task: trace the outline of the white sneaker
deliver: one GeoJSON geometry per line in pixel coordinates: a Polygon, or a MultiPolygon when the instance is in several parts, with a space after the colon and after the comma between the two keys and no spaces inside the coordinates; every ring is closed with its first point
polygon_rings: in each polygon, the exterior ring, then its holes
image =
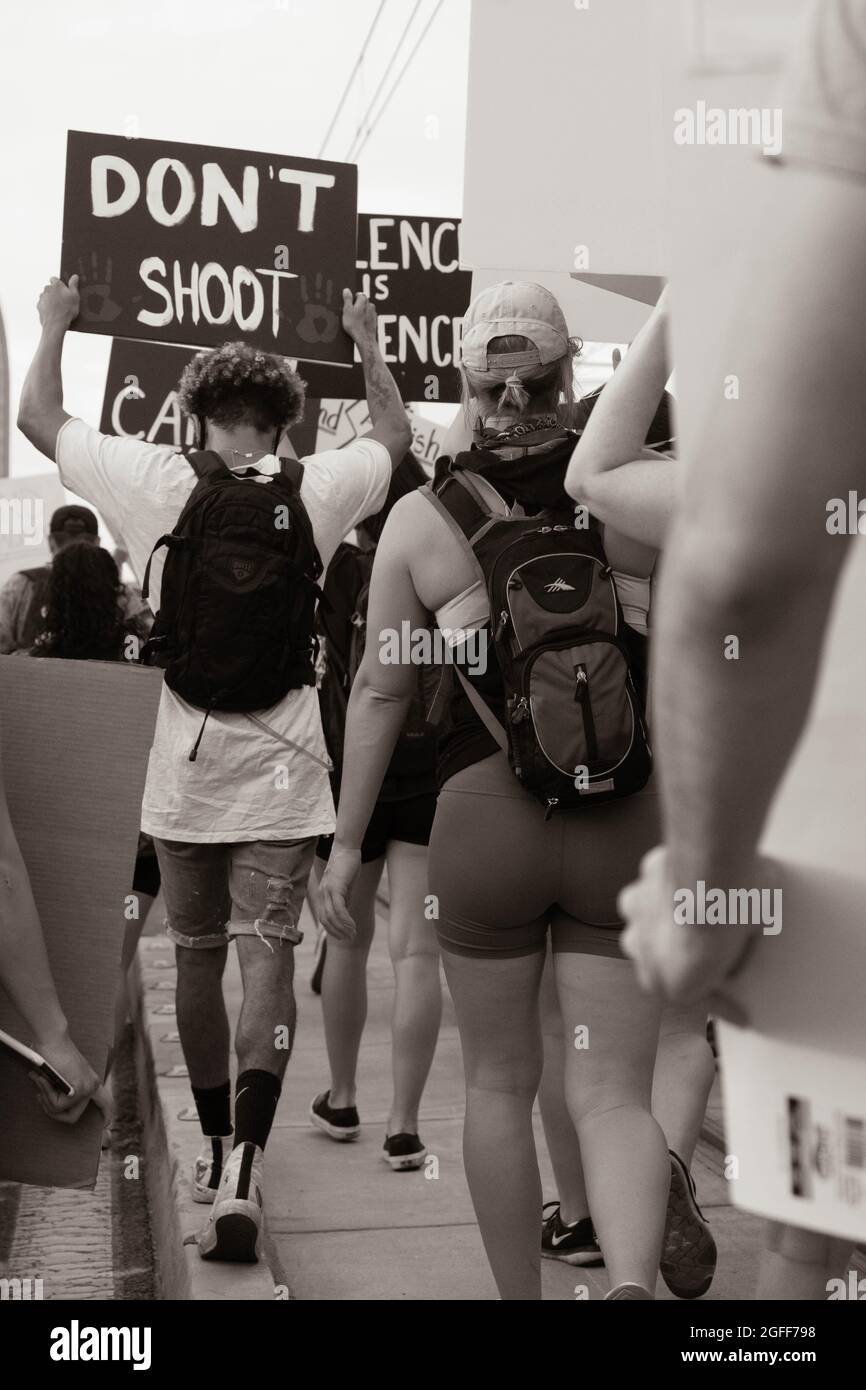
{"type": "Polygon", "coordinates": [[[230,1154],[209,1220],[199,1238],[198,1245],[200,1256],[205,1259],[253,1263],[259,1259],[263,1230],[262,1166],[263,1160],[262,1150],[251,1141],[235,1146],[230,1154]]]}
{"type": "Polygon", "coordinates": [[[204,1137],[202,1149],[194,1162],[192,1178],[192,1197],[195,1202],[203,1204],[213,1204],[222,1179],[225,1164],[232,1148],[232,1135],[220,1137],[204,1137]]]}

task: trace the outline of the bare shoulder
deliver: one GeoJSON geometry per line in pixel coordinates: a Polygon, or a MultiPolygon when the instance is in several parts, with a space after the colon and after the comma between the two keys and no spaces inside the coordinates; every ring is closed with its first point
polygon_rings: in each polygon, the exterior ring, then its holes
{"type": "Polygon", "coordinates": [[[401,498],[391,509],[382,539],[387,538],[389,549],[395,554],[405,554],[408,558],[417,552],[417,545],[426,536],[428,537],[440,518],[420,488],[401,498]]]}

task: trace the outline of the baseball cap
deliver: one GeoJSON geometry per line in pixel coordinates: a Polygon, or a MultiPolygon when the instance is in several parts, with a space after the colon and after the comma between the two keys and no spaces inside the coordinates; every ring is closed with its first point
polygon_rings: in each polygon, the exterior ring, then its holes
{"type": "Polygon", "coordinates": [[[62,533],[70,536],[89,534],[94,536],[98,536],[98,522],[96,514],[88,508],[80,505],[70,504],[57,508],[52,515],[50,523],[50,534],[57,534],[62,533]]]}
{"type": "Polygon", "coordinates": [[[495,368],[546,365],[564,357],[570,350],[568,328],[559,304],[549,291],[537,283],[504,281],[483,291],[474,298],[464,315],[461,354],[463,366],[471,371],[485,372],[495,368]],[[520,335],[534,344],[532,350],[520,353],[488,354],[490,340],[509,335],[520,335]]]}

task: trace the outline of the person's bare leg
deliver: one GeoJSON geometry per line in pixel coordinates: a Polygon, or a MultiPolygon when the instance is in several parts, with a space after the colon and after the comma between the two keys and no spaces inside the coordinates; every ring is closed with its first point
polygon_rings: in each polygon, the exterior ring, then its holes
{"type": "Polygon", "coordinates": [[[149,895],[139,892],[135,895],[138,899],[139,917],[125,922],[119,980],[115,1002],[114,1037],[107,1071],[110,1075],[114,1060],[129,1013],[130,1006],[127,975],[136,952],[144,926],[155,899],[149,895]]]}
{"type": "Polygon", "coordinates": [[[765,1246],[761,1256],[755,1299],[760,1300],[789,1301],[820,1301],[827,1300],[829,1280],[843,1277],[852,1251],[852,1243],[828,1235],[774,1222],[768,1222],[765,1246]]]}
{"type": "Polygon", "coordinates": [[[657,1045],[660,1006],[639,988],[631,962],[620,959],[563,952],[554,955],[555,974],[563,1020],[567,1103],[577,1129],[590,1208],[612,1285],[634,1282],[655,1293],[670,1180],[670,1163],[665,1136],[650,1110],[653,1068],[657,1045]]]}
{"type": "Polygon", "coordinates": [[[282,1079],[292,1049],[296,1020],[296,1007],[293,988],[294,970],[294,947],[290,942],[256,935],[239,935],[236,940],[243,985],[243,1000],[236,1030],[235,1043],[239,1074],[249,1070],[266,1071],[282,1079]]]}
{"type": "Polygon", "coordinates": [[[367,1013],[366,973],[368,956],[375,929],[375,899],[384,861],[380,858],[361,867],[350,894],[348,906],[356,924],[357,935],[350,943],[329,938],[321,994],[326,1043],[331,1074],[329,1103],[335,1110],[354,1106],[356,1102],[356,1078],[359,1050],[367,1013]]]}
{"type": "Polygon", "coordinates": [[[541,1297],[540,1252],[541,1187],[532,1124],[532,1108],[540,1080],[543,1060],[538,1004],[538,992],[544,957],[543,952],[509,959],[474,958],[445,951],[443,960],[461,1037],[466,1085],[466,1110],[463,1146],[466,1175],[487,1256],[502,1299],[538,1301],[541,1297]]]}
{"type": "Polygon", "coordinates": [[[393,1098],[387,1128],[388,1135],[418,1133],[418,1110],[437,1044],[442,1007],[438,942],[434,922],[425,918],[425,899],[427,892],[427,847],[393,840],[387,850],[389,894],[389,947],[395,978],[395,992],[392,1017],[392,1052],[393,1098]]]}
{"type": "Polygon", "coordinates": [[[652,1092],[652,1112],[664,1131],[668,1146],[690,1168],[698,1140],[715,1074],[715,1062],[706,1035],[707,1009],[701,1005],[687,1008],[666,1007],[662,1013],[652,1092]]]}
{"type": "Polygon", "coordinates": [[[541,1021],[544,1052],[544,1065],[538,1097],[545,1138],[555,1178],[561,1218],[568,1225],[587,1217],[589,1210],[577,1133],[566,1103],[565,1090],[565,1066],[562,1019],[557,995],[552,956],[548,951],[545,962],[540,995],[541,1021]]]}
{"type": "Polygon", "coordinates": [[[222,981],[228,950],[227,945],[199,949],[176,945],[175,951],[177,968],[176,1021],[191,1085],[198,1089],[209,1089],[222,1085],[229,1076],[230,1029],[222,990],[222,981]]]}
{"type": "Polygon", "coordinates": [[[663,1012],[652,1082],[652,1112],[664,1131],[668,1146],[690,1168],[701,1133],[706,1106],[716,1073],[713,1051],[706,1039],[706,1005],[698,1005],[679,1009],[670,1004],[663,1012]]]}

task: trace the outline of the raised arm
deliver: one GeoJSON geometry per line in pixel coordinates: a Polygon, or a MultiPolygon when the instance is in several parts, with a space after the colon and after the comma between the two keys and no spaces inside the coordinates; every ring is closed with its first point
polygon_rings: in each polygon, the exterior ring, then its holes
{"type": "Polygon", "coordinates": [[[40,341],[24,382],[17,421],[18,428],[39,451],[54,462],[57,436],[61,427],[70,417],[64,409],[61,359],[64,339],[69,326],[79,311],[78,276],[72,275],[68,285],[55,277],[51,278],[39,298],[38,309],[42,330],[40,341]]]}
{"type": "Polygon", "coordinates": [[[646,454],[645,439],[662,396],[669,373],[666,345],[667,299],[666,289],[623,361],[601,393],[570,462],[566,478],[566,491],[608,526],[633,540],[661,549],[675,507],[679,466],[675,460],[646,454]]]}
{"type": "Polygon", "coordinates": [[[413,493],[396,503],[385,526],[376,553],[370,587],[364,655],[353,685],[347,713],[338,817],[333,849],[321,885],[321,921],[327,930],[337,936],[352,936],[354,928],[346,903],[349,888],[360,864],[360,847],[398,737],[405,721],[417,683],[418,669],[408,662],[388,660],[389,644],[384,640],[389,632],[400,634],[402,622],[408,622],[411,632],[428,627],[430,617],[416,595],[407,561],[419,526],[415,520],[419,506],[427,505],[413,493]]]}
{"type": "Polygon", "coordinates": [[[364,376],[367,404],[373,427],[365,436],[383,444],[390,454],[393,469],[397,467],[412,445],[412,433],[407,414],[394,379],[382,356],[378,343],[376,309],[362,292],[354,296],[347,288],[343,293],[343,326],[353,339],[359,350],[364,376]]]}
{"type": "MultiPolygon", "coordinates": [[[[699,998],[722,981],[744,947],[741,929],[670,928],[673,887],[694,889],[698,880],[726,889],[758,882],[755,855],[768,810],[808,715],[835,590],[851,539],[827,533],[827,502],[866,485],[866,350],[859,313],[852,310],[866,292],[866,183],[791,167],[764,170],[766,202],[748,234],[744,284],[721,342],[720,362],[736,361],[743,394],[733,410],[718,392],[711,396],[665,560],[655,637],[656,733],[660,757],[668,854],[645,865],[642,882],[623,893],[622,906],[633,922],[626,945],[636,957],[645,983],[657,982],[675,999],[699,998]],[[739,640],[739,660],[725,660],[725,644],[731,634],[739,640]],[[796,349],[806,330],[809,352],[796,349]],[[784,255],[767,253],[784,242],[784,255]]],[[[718,379],[718,362],[708,369],[707,380],[718,379]]]]}

